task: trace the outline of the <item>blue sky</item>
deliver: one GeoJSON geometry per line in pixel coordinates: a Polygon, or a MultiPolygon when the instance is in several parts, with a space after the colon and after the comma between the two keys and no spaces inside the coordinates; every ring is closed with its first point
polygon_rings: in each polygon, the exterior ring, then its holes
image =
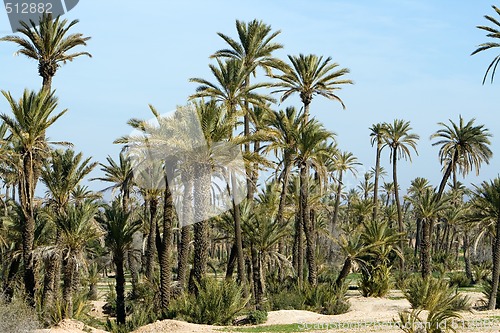
{"type": "MultiPolygon", "coordinates": [[[[485,69],[496,53],[492,51],[470,57],[471,53],[479,43],[486,41],[485,34],[474,26],[486,23],[485,14],[496,15],[491,7],[492,1],[371,0],[345,1],[332,0],[288,1],[283,0],[242,2],[228,1],[102,1],[98,2],[82,0],[65,18],[81,20],[74,30],[92,37],[86,49],[94,58],[80,58],[60,68],[53,82],[61,107],[70,109],[48,132],[51,139],[74,142],[76,150],[103,163],[107,155],[117,158],[120,147],[112,144],[114,139],[131,131],[125,122],[131,118],[150,118],[148,103],[152,104],[161,112],[167,112],[186,102],[197,86],[187,80],[193,76],[212,80],[208,67],[210,54],[226,46],[215,32],[221,32],[236,37],[234,24],[236,19],[247,21],[257,18],[282,31],[276,40],[285,46],[275,55],[284,58],[288,54],[311,53],[331,57],[343,67],[351,68],[349,76],[355,83],[338,92],[348,108],[344,112],[338,103],[315,97],[310,112],[336,133],[340,148],[354,153],[365,166],[359,170],[361,174],[373,166],[375,151],[370,145],[369,128],[374,123],[401,118],[410,121],[414,130],[421,138],[418,145],[419,156],[414,156],[411,164],[405,161],[399,163],[401,188],[405,189],[413,177],[427,177],[434,185],[438,185],[441,175],[437,147],[432,147],[429,136],[439,128],[437,122],[458,121],[459,113],[467,120],[475,116],[477,123],[486,124],[493,134],[492,145],[494,156],[489,166],[484,166],[479,177],[471,173],[466,182],[477,182],[497,176],[500,150],[497,134],[500,130],[500,82],[481,85],[485,69]]],[[[19,97],[24,88],[38,89],[41,84],[36,63],[21,56],[13,57],[16,47],[8,43],[0,43],[0,89],[11,91],[14,96],[19,97]]],[[[10,34],[6,13],[0,10],[0,35],[10,34]]],[[[300,106],[299,98],[290,98],[280,108],[292,105],[300,106]]],[[[383,151],[383,165],[389,171],[389,151],[383,151]]],[[[4,97],[0,101],[0,112],[9,113],[4,97]]],[[[92,184],[93,189],[103,188],[104,184],[92,184]]],[[[353,185],[357,182],[351,179],[348,184],[353,185]]]]}

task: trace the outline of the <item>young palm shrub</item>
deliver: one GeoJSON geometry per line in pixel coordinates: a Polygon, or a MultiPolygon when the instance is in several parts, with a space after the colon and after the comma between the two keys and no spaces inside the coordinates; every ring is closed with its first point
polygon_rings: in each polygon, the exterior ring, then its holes
{"type": "Polygon", "coordinates": [[[125,308],[125,294],[124,296],[125,282],[124,267],[125,255],[132,243],[134,233],[140,229],[141,225],[140,220],[132,220],[129,213],[121,206],[119,202],[115,200],[111,205],[106,206],[104,212],[96,218],[105,231],[105,242],[112,252],[113,256],[113,260],[116,270],[115,279],[116,277],[116,292],[117,298],[116,302],[117,320],[117,324],[125,324],[126,317],[125,308]]]}
{"type": "Polygon", "coordinates": [[[460,318],[459,314],[455,311],[445,308],[437,308],[430,311],[425,319],[421,316],[422,310],[417,310],[415,309],[411,311],[407,310],[399,312],[399,316],[400,322],[396,324],[406,333],[435,333],[456,332],[453,323],[453,319],[460,318]]]}
{"type": "Polygon", "coordinates": [[[178,318],[189,322],[201,324],[220,325],[227,325],[231,324],[237,315],[243,310],[250,299],[242,297],[242,287],[235,282],[231,280],[218,281],[214,279],[204,278],[200,283],[196,282],[198,295],[184,293],[177,299],[171,303],[170,310],[170,316],[174,318],[178,318]]]}
{"type": "Polygon", "coordinates": [[[448,308],[454,311],[470,309],[470,298],[467,296],[462,296],[455,290],[449,286],[449,282],[443,279],[438,279],[431,277],[423,278],[419,276],[408,279],[409,280],[403,293],[412,306],[413,309],[422,309],[432,311],[433,309],[444,308],[448,308]]]}

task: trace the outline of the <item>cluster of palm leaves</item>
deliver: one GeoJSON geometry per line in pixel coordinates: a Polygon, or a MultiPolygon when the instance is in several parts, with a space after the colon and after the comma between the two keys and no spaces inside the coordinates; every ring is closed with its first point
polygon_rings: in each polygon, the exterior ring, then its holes
{"type": "Polygon", "coordinates": [[[372,125],[368,138],[376,149],[375,167],[364,175],[357,188],[345,188],[346,173],[357,175],[358,160],[352,153],[338,148],[336,136],[310,113],[314,96],[321,96],[345,106],[337,91],[353,82],[345,77],[350,71],[326,57],[311,54],[289,55],[286,62],[272,55],[284,46],[275,41],[280,33],[261,21],[236,21],[237,39],[218,33],[227,46],[211,55],[211,79],[191,78],[198,85],[185,106],[178,108],[172,121],[150,105],[155,122],[135,118],[128,121],[135,134],[116,139],[123,149],[117,160],[108,157],[106,163],[97,163],[72,150],[70,142],[49,142],[45,133],[68,110],[58,111],[58,102],[50,85],[59,66],[88,52],[69,53],[74,47],[86,45],[89,37],[67,33],[76,23],[44,16],[39,24],[24,24],[20,32],[25,38],[10,36],[0,39],[20,45],[19,53],[37,60],[44,85],[39,92],[26,90],[19,99],[3,91],[12,111],[0,115],[1,176],[6,190],[1,200],[4,214],[0,224],[0,249],[2,253],[2,293],[8,301],[21,289],[32,306],[48,310],[55,304],[63,304],[65,317],[73,315],[73,302],[86,275],[92,275],[91,294],[95,297],[96,275],[111,268],[115,273],[117,323],[126,323],[126,273],[130,271],[131,299],[141,298],[141,284],[154,284],[158,291],[158,316],[172,314],[173,298],[196,299],[208,274],[233,280],[234,271],[244,300],[250,295],[257,310],[265,309],[268,298],[274,295],[266,289],[268,282],[291,280],[296,286],[317,292],[319,272],[338,271],[334,288],[341,290],[353,269],[363,273],[362,288],[365,296],[386,294],[392,267],[397,263],[400,273],[418,269],[425,279],[436,267],[439,253],[463,250],[466,274],[471,276],[471,259],[482,251],[492,257],[492,290],[488,306],[495,309],[500,269],[500,178],[469,189],[457,180],[491,160],[490,131],[472,120],[437,124],[440,128],[432,135],[442,166],[442,182],[435,188],[424,178],[415,178],[404,196],[400,192],[397,167],[400,159],[410,160],[420,137],[412,131],[410,122],[401,119],[372,125]],[[102,172],[96,180],[107,182],[114,198],[110,204],[81,183],[98,164],[102,172]],[[145,163],[137,148],[152,143],[171,148],[159,161],[145,163]],[[200,124],[200,138],[193,147],[188,116],[189,109],[200,124]],[[381,165],[382,153],[387,151],[393,174],[390,181],[381,165]],[[302,105],[279,108],[292,94],[299,97],[302,105]],[[230,162],[241,152],[245,164],[238,169],[230,162]],[[35,194],[40,180],[46,188],[46,196],[39,199],[35,194]],[[246,198],[235,195],[242,182],[246,185],[246,198]],[[224,201],[225,209],[213,213],[212,208],[224,201]]]}

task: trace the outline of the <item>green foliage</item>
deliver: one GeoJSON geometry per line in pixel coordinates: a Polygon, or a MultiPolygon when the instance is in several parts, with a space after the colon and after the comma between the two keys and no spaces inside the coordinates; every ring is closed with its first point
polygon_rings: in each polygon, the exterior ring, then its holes
{"type": "Polygon", "coordinates": [[[427,318],[422,318],[420,315],[422,311],[416,309],[399,312],[400,323],[397,325],[406,333],[435,333],[456,332],[453,326],[452,320],[460,317],[456,312],[447,308],[435,308],[429,312],[427,318]]]}
{"type": "Polygon", "coordinates": [[[267,321],[268,315],[267,311],[258,310],[254,310],[249,313],[246,318],[249,324],[256,325],[265,323],[267,321]]]}
{"type": "Polygon", "coordinates": [[[37,315],[33,308],[30,307],[20,299],[15,298],[9,303],[0,298],[0,332],[19,333],[28,333],[33,331],[41,326],[38,320],[37,315]]]}
{"type": "Polygon", "coordinates": [[[390,268],[382,264],[374,267],[370,265],[370,269],[364,269],[363,271],[362,278],[359,285],[361,292],[364,297],[381,297],[385,296],[388,292],[390,288],[390,268]]]}
{"type": "MultiPolygon", "coordinates": [[[[73,311],[70,317],[73,319],[82,321],[86,319],[91,315],[89,315],[91,307],[88,301],[88,295],[87,291],[82,290],[73,296],[73,311]]],[[[49,308],[45,310],[45,312],[41,314],[45,323],[48,325],[54,325],[60,322],[67,316],[65,314],[69,311],[67,304],[64,303],[62,299],[55,299],[53,305],[49,308]]]]}
{"type": "Polygon", "coordinates": [[[227,325],[231,324],[237,315],[243,310],[249,299],[244,299],[242,295],[242,288],[235,281],[219,281],[207,278],[197,285],[198,294],[184,294],[172,302],[169,311],[169,316],[175,318],[181,319],[189,322],[201,324],[220,325],[227,325]]]}
{"type": "Polygon", "coordinates": [[[470,301],[469,297],[460,295],[457,291],[450,287],[448,282],[443,279],[438,279],[431,277],[423,279],[420,276],[409,278],[404,294],[414,309],[422,309],[431,311],[437,308],[446,308],[454,311],[459,310],[465,310],[470,309],[470,301]]]}
{"type": "Polygon", "coordinates": [[[345,296],[348,287],[344,284],[342,287],[338,288],[333,284],[320,284],[315,287],[305,287],[302,292],[304,299],[304,304],[307,310],[308,310],[328,315],[333,315],[345,313],[350,309],[350,305],[345,296]]]}
{"type": "MultiPolygon", "coordinates": [[[[483,293],[488,300],[492,290],[492,280],[488,278],[482,282],[483,293]]],[[[496,307],[497,309],[500,308],[500,292],[497,292],[496,301],[496,307]]]]}
{"type": "Polygon", "coordinates": [[[473,264],[472,267],[473,272],[475,281],[477,283],[482,281],[486,281],[487,277],[491,273],[492,263],[490,262],[485,261],[477,264],[473,264]]]}
{"type": "Polygon", "coordinates": [[[449,274],[449,282],[450,286],[463,287],[470,287],[472,284],[472,282],[467,276],[464,272],[453,272],[449,274]]]}

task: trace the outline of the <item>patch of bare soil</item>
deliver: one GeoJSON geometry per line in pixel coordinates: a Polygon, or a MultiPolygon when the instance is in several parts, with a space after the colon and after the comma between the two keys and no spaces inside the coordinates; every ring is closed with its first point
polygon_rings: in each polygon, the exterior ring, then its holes
{"type": "Polygon", "coordinates": [[[79,321],[65,319],[56,326],[49,329],[38,330],[34,333],[89,333],[87,332],[94,333],[108,333],[108,332],[90,327],[79,321]]]}

